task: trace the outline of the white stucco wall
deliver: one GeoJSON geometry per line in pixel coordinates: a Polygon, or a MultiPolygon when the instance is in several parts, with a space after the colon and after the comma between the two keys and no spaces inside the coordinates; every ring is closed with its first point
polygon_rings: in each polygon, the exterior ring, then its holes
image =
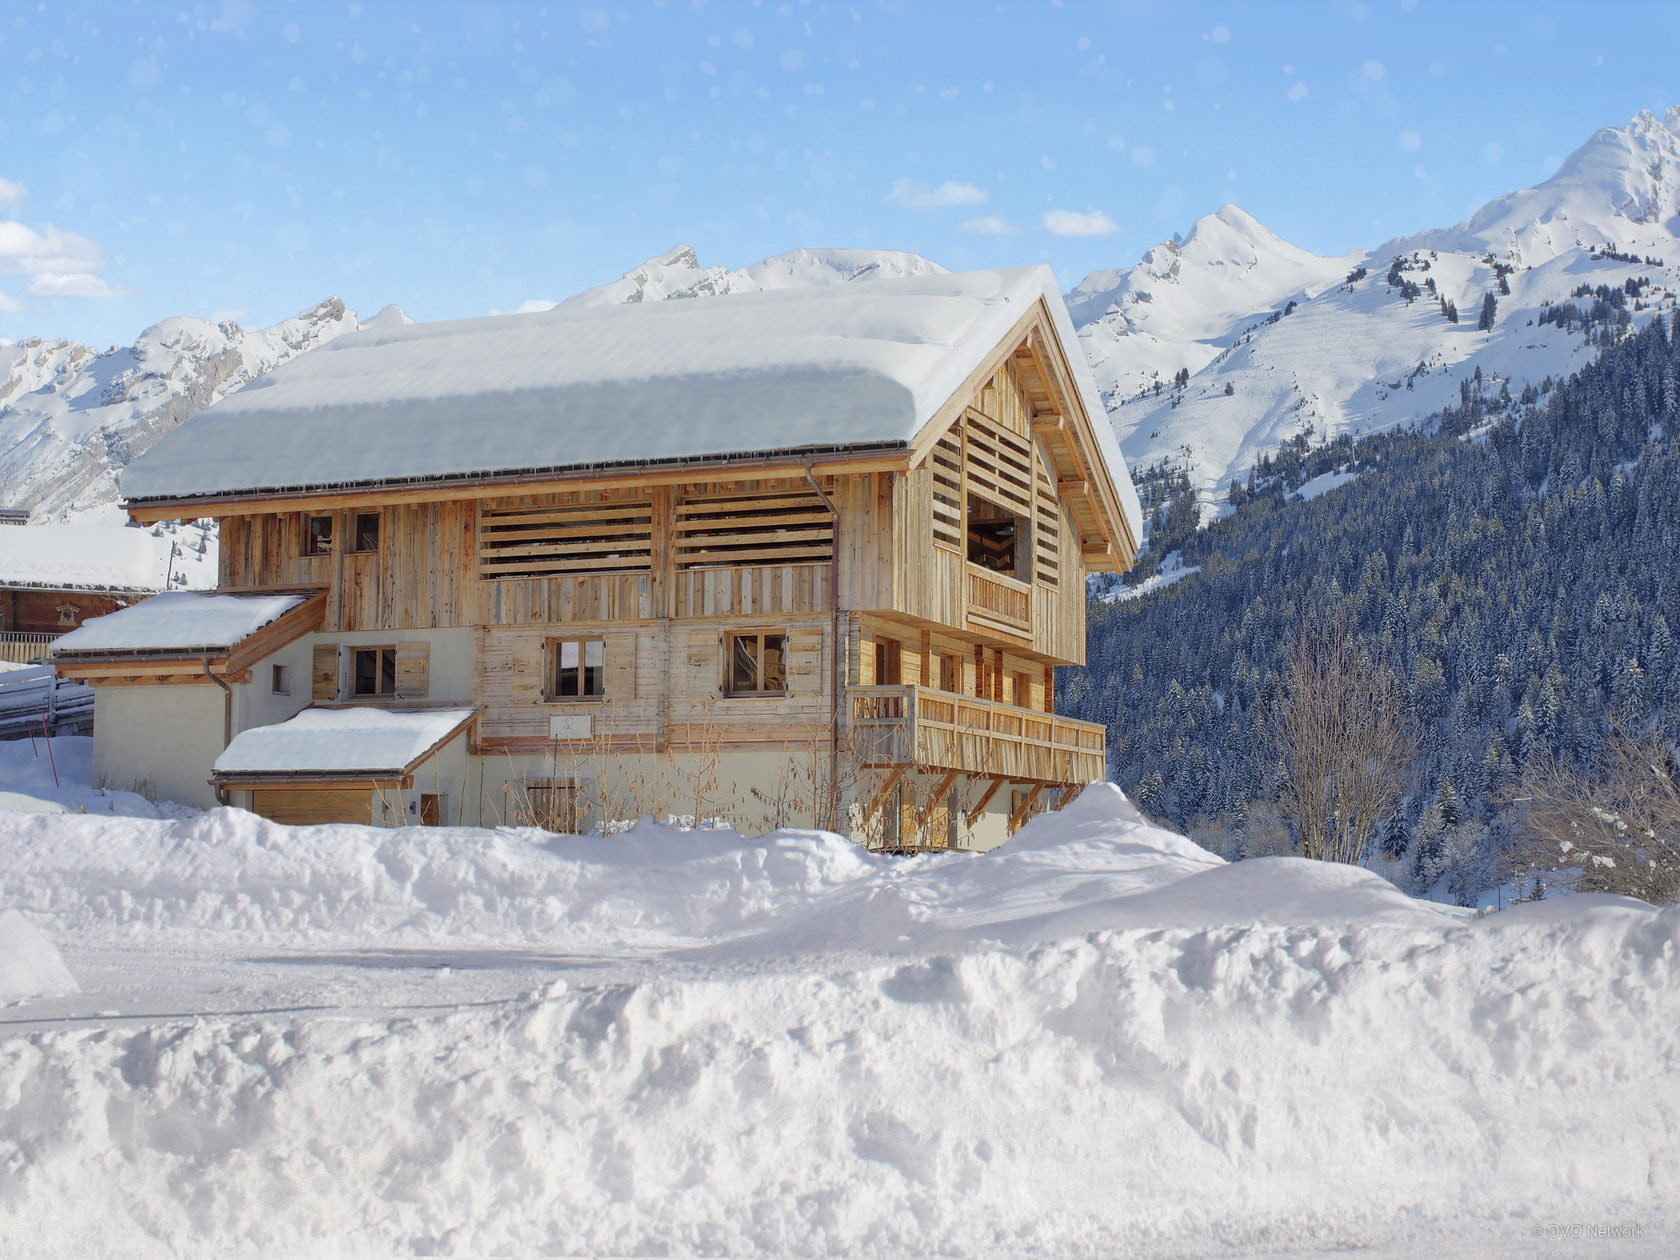
{"type": "Polygon", "coordinates": [[[427,703],[454,704],[471,703],[474,695],[474,631],[470,628],[380,630],[309,635],[294,646],[304,657],[303,703],[307,705],[314,644],[328,643],[351,647],[388,646],[410,642],[428,643],[428,693],[424,699],[427,703]]]}
{"type": "Polygon", "coordinates": [[[93,772],[96,783],[208,809],[217,804],[209,779],[212,764],[223,748],[224,698],[220,687],[206,683],[168,686],[100,686],[95,689],[93,772]]]}

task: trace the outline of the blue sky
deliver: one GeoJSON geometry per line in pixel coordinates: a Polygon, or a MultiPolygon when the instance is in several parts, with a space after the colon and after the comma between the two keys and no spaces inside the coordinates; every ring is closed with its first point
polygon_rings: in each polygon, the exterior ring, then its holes
{"type": "Polygon", "coordinates": [[[71,336],[104,347],[167,315],[191,314],[266,326],[335,293],[365,316],[394,300],[421,320],[480,314],[602,283],[682,241],[706,262],[740,266],[800,245],[910,249],[955,268],[1049,262],[1066,288],[1095,268],[1118,267],[1230,200],[1290,240],[1324,254],[1374,246],[1391,235],[1456,222],[1493,195],[1543,180],[1593,130],[1675,102],[1680,4],[1476,4],[1429,0],[1176,4],[1147,2],[918,3],[913,0],[567,3],[49,3],[0,11],[0,337],[71,336]]]}

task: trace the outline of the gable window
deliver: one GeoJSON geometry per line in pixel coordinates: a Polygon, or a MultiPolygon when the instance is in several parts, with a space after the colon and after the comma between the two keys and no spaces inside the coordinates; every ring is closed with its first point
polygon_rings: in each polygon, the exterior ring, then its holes
{"type": "Polygon", "coordinates": [[[579,700],[598,699],[605,696],[604,639],[564,639],[551,641],[549,645],[549,679],[547,694],[548,700],[579,700]]]}
{"type": "Polygon", "coordinates": [[[353,697],[394,698],[397,691],[397,651],[395,647],[354,648],[352,660],[351,689],[353,697]]]}
{"type": "Polygon", "coordinates": [[[379,536],[380,516],[379,512],[355,513],[351,550],[356,553],[376,552],[379,547],[379,536]]]}
{"type": "Polygon", "coordinates": [[[784,633],[755,633],[726,634],[726,694],[733,696],[768,695],[785,695],[787,689],[784,633]]]}
{"type": "Polygon", "coordinates": [[[312,515],[307,518],[306,554],[313,556],[331,554],[333,548],[334,520],[333,515],[312,515]]]}
{"type": "Polygon", "coordinates": [[[971,494],[968,499],[967,556],[969,562],[990,570],[1014,576],[1022,576],[1022,569],[1030,576],[1026,563],[1029,521],[1000,505],[971,494]]]}
{"type": "Polygon", "coordinates": [[[290,673],[288,665],[276,664],[272,666],[271,685],[271,693],[277,695],[290,695],[290,673]]]}

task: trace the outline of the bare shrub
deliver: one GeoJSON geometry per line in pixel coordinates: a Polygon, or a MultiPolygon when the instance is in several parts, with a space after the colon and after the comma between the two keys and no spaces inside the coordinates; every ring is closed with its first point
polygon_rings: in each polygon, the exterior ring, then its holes
{"type": "Polygon", "coordinates": [[[1365,648],[1341,620],[1303,619],[1291,648],[1280,698],[1270,715],[1269,741],[1279,768],[1278,804],[1298,839],[1303,857],[1362,865],[1383,821],[1398,807],[1418,752],[1418,736],[1401,680],[1389,666],[1365,648]]]}
{"type": "Polygon", "coordinates": [[[1515,797],[1519,854],[1545,883],[1575,891],[1613,893],[1664,905],[1680,901],[1680,782],[1672,744],[1658,732],[1616,728],[1611,731],[1596,762],[1585,771],[1563,764],[1545,752],[1529,759],[1515,797]]]}

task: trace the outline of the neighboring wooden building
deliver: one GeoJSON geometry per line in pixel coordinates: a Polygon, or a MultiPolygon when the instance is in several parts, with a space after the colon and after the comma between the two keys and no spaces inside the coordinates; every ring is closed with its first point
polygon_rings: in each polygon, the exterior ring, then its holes
{"type": "MultiPolygon", "coordinates": [[[[1084,662],[1086,573],[1124,570],[1137,550],[1137,503],[1051,273],[1031,268],[426,325],[351,335],[301,357],[184,425],[135,463],[123,484],[137,522],[213,517],[220,523],[222,593],[319,593],[320,620],[284,648],[309,678],[289,678],[289,706],[471,709],[460,779],[435,782],[430,813],[443,823],[537,822],[564,830],[647,813],[722,815],[743,826],[834,824],[877,846],[990,847],[1031,815],[1106,772],[1103,728],[1055,715],[1055,667],[1084,662]]],[[[100,709],[144,708],[157,687],[138,658],[93,660],[68,641],[59,668],[93,681],[100,709]]],[[[292,808],[202,758],[192,771],[233,800],[279,816],[292,808]]],[[[240,686],[278,685],[258,659],[243,672],[240,686]]],[[[231,682],[212,661],[189,688],[231,682]]],[[[123,751],[111,746],[100,759],[118,782],[123,751]]],[[[344,816],[368,821],[360,796],[344,816]]]]}
{"type": "Polygon", "coordinates": [[[144,530],[50,524],[30,526],[14,519],[0,534],[0,662],[23,663],[48,657],[54,639],[90,619],[117,611],[164,589],[168,548],[144,530]]]}

